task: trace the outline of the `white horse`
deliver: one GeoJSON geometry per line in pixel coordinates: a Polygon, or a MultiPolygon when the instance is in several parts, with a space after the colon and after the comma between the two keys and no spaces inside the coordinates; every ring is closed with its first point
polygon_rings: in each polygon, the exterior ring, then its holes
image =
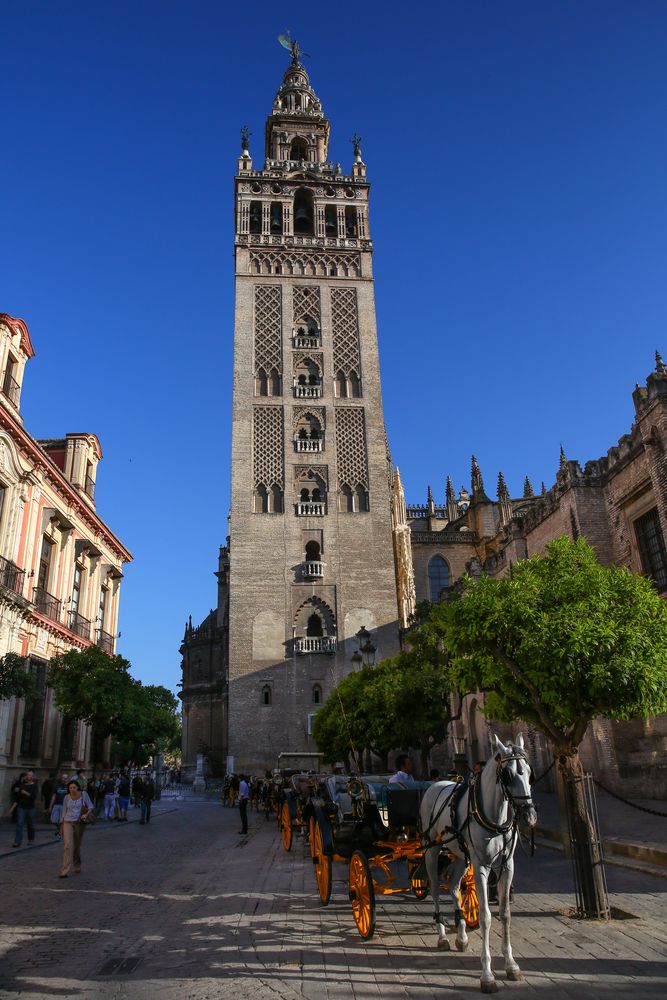
{"type": "Polygon", "coordinates": [[[449,950],[450,946],[439,907],[438,857],[443,846],[457,857],[452,868],[449,886],[454,903],[457,949],[462,952],[469,946],[466,925],[459,903],[458,891],[469,857],[472,862],[479,901],[482,938],[482,971],[480,986],[483,993],[497,992],[499,986],[492,972],[489,939],[491,916],[488,900],[488,878],[492,869],[498,876],[499,915],[502,922],[504,960],[507,979],[517,981],[524,977],[513,956],[510,939],[510,891],[514,868],[513,856],[518,836],[518,825],[532,827],[538,822],[530,790],[530,768],[525,754],[523,736],[519,735],[515,743],[505,746],[495,735],[493,739],[494,755],[462,793],[456,804],[452,823],[450,800],[457,786],[449,782],[437,782],[426,791],[420,807],[421,826],[427,872],[435,905],[435,919],[438,932],[438,947],[449,950]]]}

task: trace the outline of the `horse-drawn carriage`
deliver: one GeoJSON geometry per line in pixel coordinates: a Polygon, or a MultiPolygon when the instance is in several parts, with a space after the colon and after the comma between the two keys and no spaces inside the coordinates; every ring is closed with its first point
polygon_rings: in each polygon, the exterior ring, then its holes
{"type": "MultiPolygon", "coordinates": [[[[321,779],[303,816],[308,816],[310,849],[320,899],[323,905],[329,904],[332,887],[332,865],[334,861],[348,863],[349,896],[356,925],[362,938],[371,939],[375,929],[375,896],[411,893],[420,900],[428,894],[428,882],[424,862],[424,849],[419,832],[419,809],[422,796],[431,783],[417,782],[406,785],[388,782],[387,777],[363,776],[350,778],[334,775],[321,779]]],[[[468,866],[461,883],[458,899],[468,927],[477,927],[479,918],[479,908],[472,867],[468,866]]],[[[444,888],[448,887],[448,872],[455,857],[444,848],[439,858],[439,882],[444,888]]]]}
{"type": "Polygon", "coordinates": [[[278,821],[283,846],[286,851],[290,851],[295,833],[305,833],[309,828],[309,822],[312,815],[312,798],[318,783],[318,778],[311,774],[300,772],[281,775],[281,787],[279,792],[278,821]]]}

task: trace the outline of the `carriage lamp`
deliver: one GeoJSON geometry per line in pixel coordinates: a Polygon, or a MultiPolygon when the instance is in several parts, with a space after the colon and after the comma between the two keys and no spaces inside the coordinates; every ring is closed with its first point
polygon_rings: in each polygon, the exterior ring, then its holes
{"type": "Polygon", "coordinates": [[[360,648],[371,639],[371,633],[362,625],[358,632],[356,633],[356,637],[359,643],[360,648]]]}
{"type": "Polygon", "coordinates": [[[351,661],[355,670],[360,668],[363,664],[363,658],[360,652],[358,650],[351,656],[351,661]]]}
{"type": "Polygon", "coordinates": [[[364,665],[369,668],[374,667],[375,661],[376,647],[368,640],[361,648],[361,652],[363,657],[364,665]]]}

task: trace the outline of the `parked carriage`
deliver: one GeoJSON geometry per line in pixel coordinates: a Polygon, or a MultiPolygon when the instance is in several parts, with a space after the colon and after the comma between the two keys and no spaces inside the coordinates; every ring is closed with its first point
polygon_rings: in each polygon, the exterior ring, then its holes
{"type": "Polygon", "coordinates": [[[282,786],[280,790],[280,804],[278,808],[278,822],[283,846],[286,851],[290,851],[295,833],[303,833],[309,831],[309,825],[313,812],[312,800],[319,781],[318,777],[308,773],[299,772],[281,776],[282,786]]]}
{"type": "MultiPolygon", "coordinates": [[[[424,861],[424,851],[418,831],[420,800],[430,782],[417,782],[409,785],[389,784],[387,777],[365,776],[351,778],[335,775],[320,780],[310,803],[309,828],[310,849],[320,899],[323,905],[329,904],[332,887],[332,865],[334,861],[348,863],[349,895],[358,932],[365,941],[371,938],[375,929],[377,896],[410,893],[422,900],[429,893],[424,861]]],[[[469,929],[478,926],[479,908],[472,866],[467,867],[459,892],[460,905],[469,929]]],[[[440,855],[440,884],[447,888],[448,872],[455,858],[446,849],[440,855]]]]}

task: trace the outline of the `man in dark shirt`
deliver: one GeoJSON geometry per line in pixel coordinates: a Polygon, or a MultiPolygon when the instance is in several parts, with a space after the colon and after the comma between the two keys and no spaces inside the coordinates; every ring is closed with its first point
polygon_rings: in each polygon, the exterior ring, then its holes
{"type": "Polygon", "coordinates": [[[37,783],[35,780],[33,770],[28,770],[18,789],[17,801],[18,815],[14,846],[16,848],[21,846],[24,826],[27,826],[28,846],[33,845],[35,836],[35,807],[38,789],[37,783]]]}
{"type": "Polygon", "coordinates": [[[154,798],[154,791],[155,793],[154,783],[148,774],[145,774],[141,782],[140,791],[141,817],[140,826],[150,822],[152,802],[154,798]]]}

